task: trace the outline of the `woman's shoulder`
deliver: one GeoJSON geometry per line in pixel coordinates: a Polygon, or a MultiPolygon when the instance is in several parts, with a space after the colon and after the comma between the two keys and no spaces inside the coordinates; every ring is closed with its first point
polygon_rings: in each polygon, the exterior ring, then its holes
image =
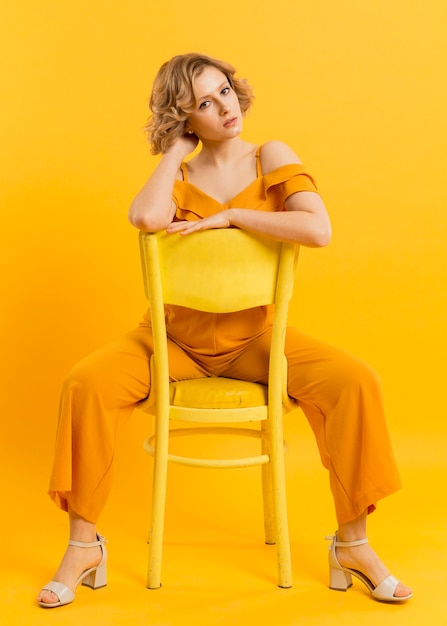
{"type": "Polygon", "coordinates": [[[266,175],[280,167],[292,164],[297,164],[301,165],[301,161],[292,148],[282,141],[274,140],[266,142],[262,145],[259,151],[262,173],[266,175]]]}

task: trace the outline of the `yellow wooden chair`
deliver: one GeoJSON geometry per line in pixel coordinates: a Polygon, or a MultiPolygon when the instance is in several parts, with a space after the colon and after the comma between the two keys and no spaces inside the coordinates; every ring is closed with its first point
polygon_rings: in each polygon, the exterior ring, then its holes
{"type": "Polygon", "coordinates": [[[277,545],[279,587],[290,587],[292,582],[284,467],[284,449],[282,420],[284,412],[297,408],[287,395],[287,364],[284,354],[285,329],[299,247],[295,244],[283,243],[232,228],[219,230],[210,230],[185,236],[164,233],[140,233],[140,245],[145,291],[150,303],[154,341],[154,354],[151,360],[151,394],[139,407],[155,416],[155,434],[145,441],[144,447],[154,458],[151,528],[149,539],[150,548],[147,587],[153,589],[160,588],[164,518],[168,461],[199,467],[228,468],[262,465],[264,519],[266,543],[277,545]],[[268,386],[228,378],[210,377],[170,383],[164,308],[167,303],[204,311],[224,313],[269,304],[275,305],[270,357],[268,386]],[[260,446],[258,455],[242,458],[194,458],[169,454],[169,437],[211,432],[216,433],[246,435],[259,438],[260,446]],[[192,428],[170,428],[170,419],[199,423],[192,428]],[[257,422],[256,427],[244,428],[228,424],[257,422]]]}

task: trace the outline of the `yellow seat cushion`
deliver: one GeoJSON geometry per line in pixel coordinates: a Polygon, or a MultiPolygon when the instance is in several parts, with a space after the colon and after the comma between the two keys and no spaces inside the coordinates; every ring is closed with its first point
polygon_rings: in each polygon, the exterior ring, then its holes
{"type": "Polygon", "coordinates": [[[210,408],[223,409],[260,406],[267,404],[268,400],[267,386],[261,384],[220,377],[207,377],[170,383],[170,402],[173,406],[192,408],[210,408]]]}

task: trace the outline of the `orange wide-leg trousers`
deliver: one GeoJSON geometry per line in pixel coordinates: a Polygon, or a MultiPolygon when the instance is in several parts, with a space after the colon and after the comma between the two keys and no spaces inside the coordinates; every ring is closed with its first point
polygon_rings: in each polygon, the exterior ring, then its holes
{"type": "MultiPolygon", "coordinates": [[[[288,393],[298,402],[313,430],[323,464],[328,470],[338,524],[349,522],[367,510],[371,512],[378,500],[398,490],[401,486],[385,420],[381,387],[376,374],[364,363],[351,355],[306,336],[296,329],[289,327],[286,338],[286,353],[289,368],[288,393]]],[[[61,397],[54,463],[50,483],[50,496],[62,510],[70,509],[91,522],[97,522],[111,489],[117,428],[121,419],[133,411],[137,402],[148,396],[150,385],[149,359],[153,349],[150,325],[145,320],[137,328],[111,344],[85,358],[74,367],[66,378],[61,397]]],[[[169,342],[170,377],[173,381],[213,375],[218,375],[267,383],[269,329],[229,354],[216,356],[189,353],[173,341],[169,342]]]]}

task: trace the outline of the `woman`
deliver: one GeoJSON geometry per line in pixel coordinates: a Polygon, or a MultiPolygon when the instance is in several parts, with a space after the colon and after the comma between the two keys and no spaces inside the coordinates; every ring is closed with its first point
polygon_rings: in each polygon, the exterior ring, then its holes
{"type": "MultiPolygon", "coordinates": [[[[132,203],[128,219],[139,230],[187,234],[195,231],[232,226],[311,247],[327,246],[331,237],[329,217],[313,181],[291,148],[277,140],[258,146],[241,140],[242,121],[252,102],[252,92],[246,81],[236,78],[232,65],[196,53],[178,56],[163,65],[154,82],[148,131],[153,153],[162,155],[158,166],[132,203]],[[184,163],[200,142],[201,151],[184,163]]],[[[349,586],[352,574],[362,580],[377,600],[400,601],[411,598],[411,590],[392,577],[366,540],[366,516],[375,509],[376,501],[401,487],[384,419],[380,385],[372,369],[352,356],[303,335],[298,329],[288,328],[286,343],[289,375],[288,392],[300,404],[314,432],[324,466],[329,470],[330,483],[339,527],[329,550],[330,587],[343,590],[349,586]]],[[[117,422],[148,394],[150,386],[148,362],[153,349],[149,314],[140,325],[117,342],[87,357],[70,372],[63,389],[54,466],[49,493],[58,506],[69,513],[70,542],[53,580],[41,592],[38,599],[42,607],[55,607],[72,601],[79,581],[94,587],[105,584],[106,553],[103,539],[96,531],[96,523],[110,491],[117,422]]],[[[268,309],[220,315],[217,327],[206,314],[170,306],[167,316],[172,381],[214,374],[266,383],[270,319],[268,309]],[[192,336],[189,329],[198,325],[205,330],[192,336]]]]}

